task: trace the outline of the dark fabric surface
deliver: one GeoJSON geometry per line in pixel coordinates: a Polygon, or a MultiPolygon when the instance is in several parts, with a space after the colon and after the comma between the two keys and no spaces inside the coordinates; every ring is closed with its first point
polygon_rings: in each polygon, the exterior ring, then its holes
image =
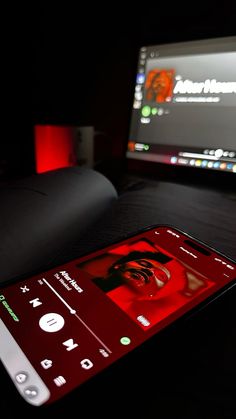
{"type": "Polygon", "coordinates": [[[0,283],[10,280],[19,275],[35,270],[40,270],[46,261],[53,259],[58,252],[83,234],[90,225],[99,219],[117,198],[117,193],[111,182],[104,176],[94,170],[77,167],[67,167],[31,176],[21,179],[10,181],[0,188],[0,235],[1,239],[0,254],[0,264],[1,270],[0,283]]]}
{"type": "Polygon", "coordinates": [[[122,238],[126,235],[134,234],[139,230],[155,224],[167,224],[180,229],[202,241],[219,251],[236,260],[236,192],[229,191],[225,192],[217,190],[201,188],[196,186],[187,186],[175,183],[142,180],[130,184],[132,185],[121,193],[118,200],[101,220],[94,225],[77,241],[64,252],[55,262],[59,262],[65,258],[72,258],[122,238]]]}

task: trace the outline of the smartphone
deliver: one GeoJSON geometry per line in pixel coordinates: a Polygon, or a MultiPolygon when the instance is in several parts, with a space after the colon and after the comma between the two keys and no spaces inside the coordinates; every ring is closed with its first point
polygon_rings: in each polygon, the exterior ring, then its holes
{"type": "Polygon", "coordinates": [[[187,317],[235,286],[236,282],[236,262],[186,233],[171,226],[156,225],[150,227],[109,246],[50,269],[19,280],[13,280],[1,285],[0,292],[0,358],[2,363],[24,402],[37,407],[53,405],[72,392],[77,391],[94,377],[99,377],[118,361],[130,356],[135,349],[153,339],[163,331],[183,318],[187,317]]]}

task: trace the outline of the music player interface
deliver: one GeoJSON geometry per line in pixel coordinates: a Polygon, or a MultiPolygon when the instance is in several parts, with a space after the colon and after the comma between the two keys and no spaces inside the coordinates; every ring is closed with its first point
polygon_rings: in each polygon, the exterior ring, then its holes
{"type": "Polygon", "coordinates": [[[186,165],[203,168],[232,172],[236,173],[236,155],[235,138],[236,122],[235,118],[236,100],[236,79],[234,70],[236,66],[236,38],[235,41],[228,41],[212,44],[202,41],[196,46],[186,43],[171,45],[153,46],[141,48],[138,63],[138,71],[135,88],[127,157],[137,159],[171,164],[186,165]]]}
{"type": "Polygon", "coordinates": [[[108,366],[185,313],[235,277],[235,265],[213,252],[206,262],[206,257],[193,249],[189,249],[185,243],[186,236],[167,228],[158,228],[129,239],[86,257],[74,260],[59,267],[1,289],[0,294],[0,336],[1,340],[0,357],[19,392],[30,404],[39,405],[57,400],[108,366]]]}

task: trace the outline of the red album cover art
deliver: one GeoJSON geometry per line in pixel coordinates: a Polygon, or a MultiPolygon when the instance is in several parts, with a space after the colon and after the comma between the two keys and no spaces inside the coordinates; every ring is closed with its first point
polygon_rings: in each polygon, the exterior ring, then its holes
{"type": "Polygon", "coordinates": [[[174,69],[154,69],[149,71],[147,76],[145,85],[146,93],[146,100],[150,101],[154,101],[159,103],[172,101],[171,100],[173,94],[174,80],[174,73],[175,73],[174,69]]]}
{"type": "Polygon", "coordinates": [[[78,265],[79,268],[89,273],[92,277],[92,281],[118,306],[145,330],[153,326],[181,307],[182,307],[197,295],[214,285],[212,282],[202,275],[194,272],[172,256],[165,252],[156,245],[152,244],[149,240],[143,239],[135,242],[119,246],[102,255],[78,265]]]}

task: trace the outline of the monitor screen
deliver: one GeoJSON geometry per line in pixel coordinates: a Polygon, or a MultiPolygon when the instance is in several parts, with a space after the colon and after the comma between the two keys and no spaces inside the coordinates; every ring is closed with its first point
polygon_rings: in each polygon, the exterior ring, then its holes
{"type": "Polygon", "coordinates": [[[140,47],[131,119],[128,146],[126,154],[127,158],[171,165],[191,166],[197,168],[236,173],[236,37],[224,37],[211,39],[140,47]]]}

